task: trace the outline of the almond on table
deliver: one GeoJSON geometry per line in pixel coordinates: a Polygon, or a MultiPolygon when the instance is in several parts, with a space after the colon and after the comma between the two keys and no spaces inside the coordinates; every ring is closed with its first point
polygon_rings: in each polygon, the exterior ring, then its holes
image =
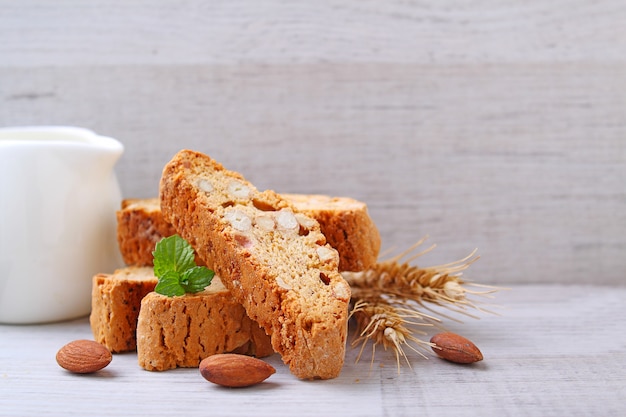
{"type": "Polygon", "coordinates": [[[431,348],[438,356],[449,361],[457,363],[465,364],[477,362],[483,360],[483,356],[480,350],[475,345],[475,344],[466,338],[457,334],[449,332],[435,334],[430,341],[435,345],[431,348]]]}
{"type": "Polygon", "coordinates": [[[106,347],[92,340],[75,340],[65,345],[57,352],[56,359],[57,363],[63,368],[73,373],[84,374],[96,372],[106,367],[112,360],[112,354],[106,347]]]}
{"type": "Polygon", "coordinates": [[[252,357],[238,354],[217,354],[203,359],[200,363],[199,368],[201,375],[208,381],[222,386],[234,388],[245,387],[255,385],[265,380],[276,372],[275,368],[263,361],[252,357]]]}

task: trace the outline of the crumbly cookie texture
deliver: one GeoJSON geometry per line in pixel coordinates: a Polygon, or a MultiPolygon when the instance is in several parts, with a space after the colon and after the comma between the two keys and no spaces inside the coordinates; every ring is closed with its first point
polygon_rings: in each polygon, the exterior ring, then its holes
{"type": "Polygon", "coordinates": [[[158,280],[154,275],[152,267],[127,267],[115,271],[111,274],[96,274],[92,280],[92,308],[90,316],[90,324],[95,341],[101,343],[114,353],[136,350],[136,330],[141,301],[144,296],[154,290],[158,280]]]}
{"type": "Polygon", "coordinates": [[[260,192],[239,173],[228,170],[208,156],[198,152],[183,149],[164,168],[160,184],[160,202],[164,217],[195,249],[200,257],[217,272],[235,299],[244,306],[249,316],[261,325],[270,336],[275,351],[279,353],[294,375],[303,379],[329,379],[339,376],[345,355],[350,288],[338,271],[338,252],[327,244],[318,222],[310,217],[295,211],[290,203],[272,190],[260,192]]]}
{"type": "Polygon", "coordinates": [[[216,275],[210,285],[203,292],[175,297],[169,297],[153,292],[143,298],[137,326],[137,352],[139,365],[146,370],[155,371],[162,371],[179,367],[197,367],[204,358],[219,353],[236,353],[259,357],[269,356],[274,353],[270,339],[260,327],[248,317],[243,307],[233,299],[230,293],[222,284],[216,275]]]}
{"type": "MultiPolygon", "coordinates": [[[[365,270],[376,263],[381,245],[380,233],[369,214],[366,203],[347,197],[333,197],[324,195],[304,194],[280,194],[299,211],[318,221],[321,230],[330,245],[339,252],[339,271],[344,272],[356,272],[365,270]]],[[[128,199],[122,202],[122,207],[118,212],[118,239],[120,250],[128,265],[152,265],[152,252],[158,240],[176,233],[175,229],[163,219],[158,198],[128,199]]]]}
{"type": "Polygon", "coordinates": [[[366,203],[347,197],[333,197],[324,195],[302,194],[281,194],[281,196],[291,202],[298,211],[304,213],[318,221],[322,232],[325,236],[329,244],[339,252],[339,270],[356,272],[366,270],[377,262],[381,244],[381,239],[378,229],[369,214],[366,203]]]}
{"type": "Polygon", "coordinates": [[[158,198],[150,199],[126,199],[122,201],[121,209],[117,211],[117,239],[120,252],[126,265],[143,266],[153,266],[153,252],[157,243],[163,238],[176,233],[175,229],[167,222],[162,217],[158,198]]]}

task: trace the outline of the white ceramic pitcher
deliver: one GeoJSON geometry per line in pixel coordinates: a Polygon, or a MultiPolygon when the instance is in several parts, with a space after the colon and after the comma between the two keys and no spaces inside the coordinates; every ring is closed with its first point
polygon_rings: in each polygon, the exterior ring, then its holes
{"type": "Polygon", "coordinates": [[[72,127],[42,127],[0,128],[0,323],[22,324],[52,322],[77,318],[89,314],[91,306],[91,288],[93,274],[111,272],[122,265],[116,238],[116,222],[115,211],[120,207],[121,195],[114,168],[123,151],[123,145],[115,139],[100,136],[89,130],[72,127]]]}

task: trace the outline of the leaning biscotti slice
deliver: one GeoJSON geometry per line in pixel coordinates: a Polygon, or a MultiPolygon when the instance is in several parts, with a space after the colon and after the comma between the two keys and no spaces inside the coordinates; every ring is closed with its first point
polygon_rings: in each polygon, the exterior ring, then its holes
{"type": "Polygon", "coordinates": [[[193,246],[200,257],[220,275],[236,300],[243,304],[249,316],[261,325],[270,336],[275,351],[279,353],[294,375],[304,379],[329,379],[339,375],[344,362],[350,294],[350,288],[338,271],[338,256],[336,250],[327,244],[317,221],[301,213],[295,213],[289,202],[270,190],[260,192],[239,173],[227,170],[207,155],[183,149],[164,168],[160,186],[161,208],[165,219],[193,246]]]}
{"type": "Polygon", "coordinates": [[[227,289],[223,286],[219,278],[215,275],[210,286],[200,293],[188,294],[182,296],[170,297],[153,292],[142,299],[137,328],[137,352],[139,365],[146,370],[155,371],[162,371],[179,367],[197,367],[203,359],[214,354],[231,352],[260,357],[268,356],[274,353],[270,339],[260,327],[248,317],[242,305],[234,300],[227,289]]]}
{"type": "Polygon", "coordinates": [[[365,203],[348,197],[334,197],[323,195],[291,194],[281,194],[281,196],[291,202],[298,211],[304,213],[318,221],[322,232],[325,236],[329,244],[339,252],[339,270],[356,272],[365,270],[374,265],[377,261],[381,244],[381,239],[378,229],[369,214],[365,203]]]}
{"type": "Polygon", "coordinates": [[[111,274],[98,274],[93,277],[92,284],[92,308],[90,316],[90,324],[95,340],[104,345],[113,353],[131,351],[136,350],[136,330],[141,301],[144,296],[154,290],[158,280],[154,275],[152,267],[127,267],[115,271],[111,274]]]}
{"type": "MultiPolygon", "coordinates": [[[[369,214],[366,203],[347,197],[334,197],[323,195],[291,194],[281,194],[297,211],[302,212],[318,221],[322,232],[330,245],[339,252],[339,270],[355,272],[366,270],[376,263],[381,245],[381,239],[378,229],[369,214]]],[[[118,239],[120,250],[126,263],[130,265],[152,265],[152,252],[160,239],[176,233],[173,227],[163,219],[158,198],[130,199],[122,201],[122,207],[118,212],[118,239]]]]}
{"type": "Polygon", "coordinates": [[[121,207],[117,212],[117,239],[120,252],[126,265],[153,266],[153,252],[157,243],[164,237],[170,236],[176,233],[173,227],[162,218],[158,197],[151,199],[126,199],[122,201],[121,207]]]}

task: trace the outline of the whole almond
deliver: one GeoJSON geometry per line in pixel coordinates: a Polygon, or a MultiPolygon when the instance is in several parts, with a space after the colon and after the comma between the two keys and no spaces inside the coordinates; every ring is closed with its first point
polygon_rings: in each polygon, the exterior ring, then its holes
{"type": "Polygon", "coordinates": [[[97,342],[90,340],[75,340],[62,347],[56,354],[56,361],[61,367],[71,372],[81,374],[92,373],[100,370],[107,366],[112,361],[112,354],[106,347],[97,342]]]}
{"type": "Polygon", "coordinates": [[[260,359],[244,355],[236,354],[217,354],[208,357],[202,360],[199,366],[200,373],[206,380],[219,385],[227,387],[245,387],[257,384],[263,381],[276,372],[275,368],[260,359]]]}
{"type": "Polygon", "coordinates": [[[436,346],[432,346],[432,350],[440,357],[446,360],[457,363],[465,364],[477,362],[482,360],[483,356],[480,350],[476,347],[474,343],[464,337],[454,333],[448,332],[435,334],[429,341],[436,346]]]}

